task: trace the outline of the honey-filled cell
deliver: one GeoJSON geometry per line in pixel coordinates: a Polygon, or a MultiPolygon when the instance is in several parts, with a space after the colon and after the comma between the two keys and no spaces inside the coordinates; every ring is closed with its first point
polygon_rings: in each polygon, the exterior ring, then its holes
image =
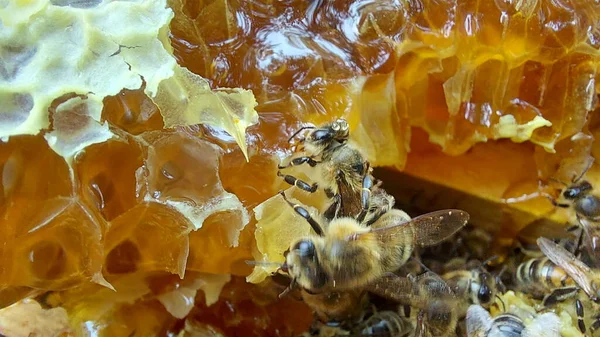
{"type": "Polygon", "coordinates": [[[105,99],[102,114],[103,118],[112,125],[124,131],[133,135],[137,135],[147,131],[158,130],[162,129],[164,126],[163,120],[158,108],[151,99],[141,90],[129,90],[125,89],[115,96],[110,96],[105,99]]]}
{"type": "Polygon", "coordinates": [[[81,197],[89,204],[95,206],[95,212],[99,213],[105,221],[111,221],[136,205],[136,172],[143,164],[143,160],[140,146],[132,139],[115,139],[88,147],[85,152],[78,157],[75,164],[75,170],[78,176],[81,197]]]}
{"type": "Polygon", "coordinates": [[[93,217],[92,212],[88,206],[74,199],[60,198],[55,198],[42,202],[34,203],[23,200],[15,206],[24,209],[28,215],[19,218],[19,229],[11,236],[6,238],[5,251],[2,263],[5,269],[2,281],[2,286],[25,286],[50,290],[61,290],[76,286],[80,283],[93,281],[105,284],[101,272],[103,249],[101,231],[103,227],[97,218],[93,217]]]}
{"type": "Polygon", "coordinates": [[[109,275],[131,274],[137,272],[163,271],[184,276],[189,250],[189,242],[188,235],[192,228],[190,222],[172,207],[153,202],[139,204],[133,208],[116,218],[111,222],[104,241],[104,271],[109,275]]]}

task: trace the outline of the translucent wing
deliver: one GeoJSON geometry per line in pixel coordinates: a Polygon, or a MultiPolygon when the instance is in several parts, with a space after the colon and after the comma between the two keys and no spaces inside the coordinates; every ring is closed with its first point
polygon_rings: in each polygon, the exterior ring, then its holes
{"type": "Polygon", "coordinates": [[[487,332],[491,329],[493,321],[489,312],[479,305],[471,305],[467,311],[466,318],[466,322],[467,336],[472,337],[480,337],[487,336],[487,332]]]}
{"type": "Polygon", "coordinates": [[[546,238],[540,237],[537,242],[542,252],[555,264],[564,270],[591,299],[596,297],[592,282],[591,276],[593,272],[590,268],[561,246],[546,238]]]}
{"type": "Polygon", "coordinates": [[[387,274],[371,284],[367,286],[368,290],[377,295],[400,303],[422,309],[426,307],[427,301],[426,294],[422,294],[417,284],[411,280],[405,277],[401,277],[393,274],[387,274]]]}
{"type": "Polygon", "coordinates": [[[540,315],[527,325],[520,336],[525,337],[561,337],[560,330],[561,323],[559,317],[553,313],[549,312],[540,315]]]}
{"type": "Polygon", "coordinates": [[[361,190],[355,190],[348,181],[345,175],[341,173],[341,175],[336,181],[338,188],[338,192],[341,198],[341,207],[339,212],[338,217],[356,217],[360,213],[362,209],[361,200],[361,190]]]}
{"type": "Polygon", "coordinates": [[[424,247],[427,246],[435,245],[454,234],[464,226],[465,226],[470,217],[468,213],[464,211],[455,209],[446,209],[425,214],[414,218],[408,221],[400,222],[381,228],[376,228],[365,234],[373,233],[383,242],[388,242],[393,241],[394,237],[401,235],[408,235],[412,230],[413,241],[415,245],[424,247]]]}
{"type": "Polygon", "coordinates": [[[432,272],[427,272],[415,278],[401,277],[397,275],[389,273],[369,285],[368,290],[377,295],[394,301],[420,309],[427,309],[433,301],[440,300],[446,300],[444,301],[454,300],[454,296],[449,286],[440,278],[432,272]]]}
{"type": "Polygon", "coordinates": [[[582,217],[578,217],[582,229],[584,230],[587,243],[590,252],[599,263],[600,261],[600,224],[596,223],[582,217]]]}

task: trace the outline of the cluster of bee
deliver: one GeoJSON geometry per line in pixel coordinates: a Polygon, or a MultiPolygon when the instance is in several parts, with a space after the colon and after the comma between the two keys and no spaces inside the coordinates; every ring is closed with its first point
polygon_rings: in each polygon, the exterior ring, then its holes
{"type": "Polygon", "coordinates": [[[299,143],[302,156],[295,156],[279,169],[279,175],[289,184],[310,193],[323,189],[329,201],[320,216],[311,216],[304,205],[292,202],[281,192],[288,205],[309,223],[315,233],[292,242],[278,273],[288,276],[289,284],[281,296],[294,292],[315,311],[315,322],[308,335],[319,336],[463,336],[473,337],[561,336],[561,321],[554,308],[572,306],[574,326],[585,336],[600,336],[600,199],[592,194],[592,186],[580,176],[562,189],[560,196],[564,203],[551,198],[556,207],[570,207],[577,215],[579,236],[571,240],[553,241],[543,237],[538,239],[536,249],[518,248],[500,264],[491,263],[499,258],[487,256],[492,239],[489,234],[468,226],[469,214],[463,210],[451,209],[436,211],[412,218],[395,206],[395,199],[384,190],[364,156],[349,143],[349,126],[345,120],[340,119],[320,127],[305,127],[292,136],[290,140],[305,132],[299,143]],[[534,311],[526,311],[514,305],[505,305],[502,296],[510,289],[538,301],[534,311]],[[309,183],[283,172],[291,166],[308,165],[315,174],[310,177],[316,182],[309,183]],[[501,313],[493,317],[490,313],[492,308],[501,313]]]}

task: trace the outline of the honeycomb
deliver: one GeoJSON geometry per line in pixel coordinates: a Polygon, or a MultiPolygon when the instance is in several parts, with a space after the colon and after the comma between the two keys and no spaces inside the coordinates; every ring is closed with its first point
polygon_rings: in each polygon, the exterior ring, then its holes
{"type": "MultiPolygon", "coordinates": [[[[247,266],[246,260],[281,262],[290,239],[308,233],[308,227],[286,207],[277,192],[289,187],[276,176],[277,164],[291,152],[287,139],[304,123],[320,124],[343,116],[349,121],[353,143],[364,152],[400,208],[426,210],[455,207],[469,211],[473,224],[495,233],[493,248],[505,252],[517,239],[534,240],[541,233],[564,232],[564,224],[572,215],[566,210],[555,210],[541,192],[555,193],[550,178],[567,181],[584,169],[587,157],[600,158],[600,148],[592,140],[600,135],[597,75],[600,62],[600,5],[592,1],[374,1],[166,0],[109,1],[102,0],[0,1],[0,160],[2,174],[0,200],[0,309],[0,334],[23,337],[43,330],[54,336],[236,336],[287,336],[305,331],[313,320],[308,308],[290,298],[276,299],[282,289],[267,278],[276,266],[247,266]],[[36,317],[16,329],[5,322],[20,322],[25,311],[36,317]]],[[[317,211],[325,197],[294,192],[293,197],[317,211]]],[[[587,178],[600,184],[600,173],[594,165],[587,178]]]]}

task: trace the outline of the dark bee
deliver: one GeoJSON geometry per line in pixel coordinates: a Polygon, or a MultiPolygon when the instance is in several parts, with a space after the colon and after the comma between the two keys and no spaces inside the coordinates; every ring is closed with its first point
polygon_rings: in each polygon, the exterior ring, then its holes
{"type": "Polygon", "coordinates": [[[495,277],[483,267],[487,261],[476,268],[469,270],[458,270],[445,273],[442,277],[448,284],[459,299],[462,299],[465,307],[461,312],[461,318],[466,312],[467,306],[473,304],[478,304],[487,309],[495,302],[495,298],[497,297],[501,287],[501,283],[498,277],[495,277]]]}
{"type": "Polygon", "coordinates": [[[582,180],[583,177],[591,167],[593,163],[593,158],[580,175],[573,178],[570,186],[561,182],[565,187],[562,191],[561,196],[566,202],[559,202],[551,197],[549,198],[554,205],[563,208],[572,208],[575,212],[578,221],[578,225],[570,228],[569,230],[573,230],[579,227],[582,231],[579,237],[575,252],[576,256],[584,234],[587,241],[587,246],[594,256],[597,262],[600,262],[600,198],[596,195],[592,193],[594,189],[592,184],[586,180],[582,180]]]}

